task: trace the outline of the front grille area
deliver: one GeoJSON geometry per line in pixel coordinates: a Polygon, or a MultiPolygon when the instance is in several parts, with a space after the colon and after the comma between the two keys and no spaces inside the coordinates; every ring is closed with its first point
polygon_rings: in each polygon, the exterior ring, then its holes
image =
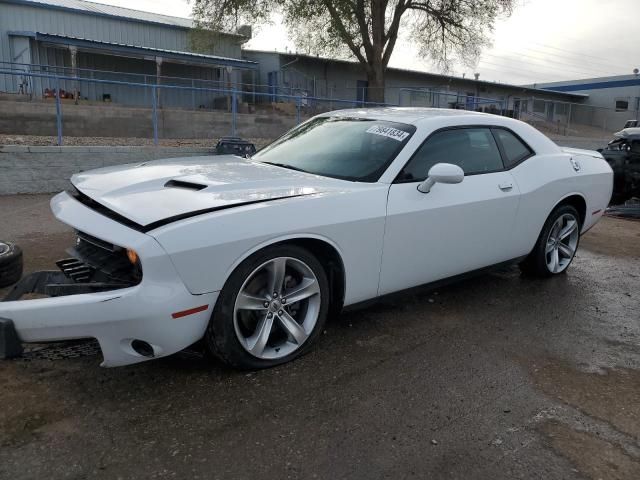
{"type": "Polygon", "coordinates": [[[125,249],[82,232],[77,232],[77,240],[75,246],[67,250],[71,257],[56,262],[61,271],[69,278],[78,283],[86,283],[93,282],[113,284],[123,287],[139,284],[142,278],[142,272],[140,264],[132,264],[128,257],[125,249]]]}

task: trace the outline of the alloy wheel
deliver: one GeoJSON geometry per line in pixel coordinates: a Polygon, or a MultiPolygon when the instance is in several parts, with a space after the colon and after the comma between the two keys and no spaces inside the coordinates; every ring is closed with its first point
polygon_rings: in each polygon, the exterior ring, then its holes
{"type": "Polygon", "coordinates": [[[572,260],[576,250],[579,238],[579,223],[576,217],[569,213],[564,213],[556,219],[551,229],[546,242],[545,251],[545,256],[547,267],[551,273],[559,273],[563,271],[568,267],[572,260]]]}
{"type": "Polygon", "coordinates": [[[233,315],[235,332],[240,343],[247,352],[257,358],[271,360],[283,358],[299,349],[313,332],[319,317],[321,301],[320,285],[314,272],[306,263],[294,257],[276,257],[262,264],[251,273],[244,282],[236,298],[233,315]]]}

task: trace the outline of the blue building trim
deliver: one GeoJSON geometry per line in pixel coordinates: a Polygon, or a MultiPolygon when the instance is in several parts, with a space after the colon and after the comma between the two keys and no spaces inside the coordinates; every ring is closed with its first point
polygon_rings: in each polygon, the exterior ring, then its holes
{"type": "Polygon", "coordinates": [[[172,60],[187,61],[191,64],[201,64],[221,66],[229,66],[244,69],[258,69],[257,62],[246,60],[187,52],[176,51],[170,50],[100,41],[55,34],[50,34],[38,32],[31,32],[17,31],[7,33],[11,36],[22,36],[32,38],[37,41],[52,44],[68,46],[74,46],[86,49],[94,50],[104,54],[110,54],[137,55],[143,57],[151,55],[162,57],[163,59],[172,60]]]}
{"type": "Polygon", "coordinates": [[[632,86],[640,86],[640,77],[635,79],[605,81],[589,83],[567,85],[555,86],[539,87],[545,90],[563,92],[567,92],[587,90],[605,89],[612,88],[618,88],[632,86]]]}

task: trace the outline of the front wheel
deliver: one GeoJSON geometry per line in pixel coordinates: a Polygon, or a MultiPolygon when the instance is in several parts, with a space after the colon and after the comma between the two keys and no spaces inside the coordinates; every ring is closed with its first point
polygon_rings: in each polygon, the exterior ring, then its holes
{"type": "Polygon", "coordinates": [[[282,245],[267,248],[249,257],[233,272],[222,290],[205,335],[205,342],[210,352],[226,363],[237,368],[250,369],[267,368],[290,361],[308,351],[323,329],[329,305],[329,285],[324,269],[316,257],[306,250],[294,245],[282,245]]]}
{"type": "Polygon", "coordinates": [[[546,277],[566,272],[574,257],[579,243],[581,225],[577,211],[572,205],[561,205],[554,210],[548,218],[532,251],[524,262],[520,266],[523,272],[539,276],[546,277]]]}

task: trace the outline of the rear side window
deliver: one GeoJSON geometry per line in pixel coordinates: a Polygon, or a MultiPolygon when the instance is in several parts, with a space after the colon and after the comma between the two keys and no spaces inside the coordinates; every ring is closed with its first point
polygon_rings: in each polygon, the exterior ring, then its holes
{"type": "Polygon", "coordinates": [[[494,132],[502,146],[506,158],[504,160],[505,166],[507,169],[532,155],[533,151],[517,137],[509,131],[502,129],[493,129],[494,132]]]}

